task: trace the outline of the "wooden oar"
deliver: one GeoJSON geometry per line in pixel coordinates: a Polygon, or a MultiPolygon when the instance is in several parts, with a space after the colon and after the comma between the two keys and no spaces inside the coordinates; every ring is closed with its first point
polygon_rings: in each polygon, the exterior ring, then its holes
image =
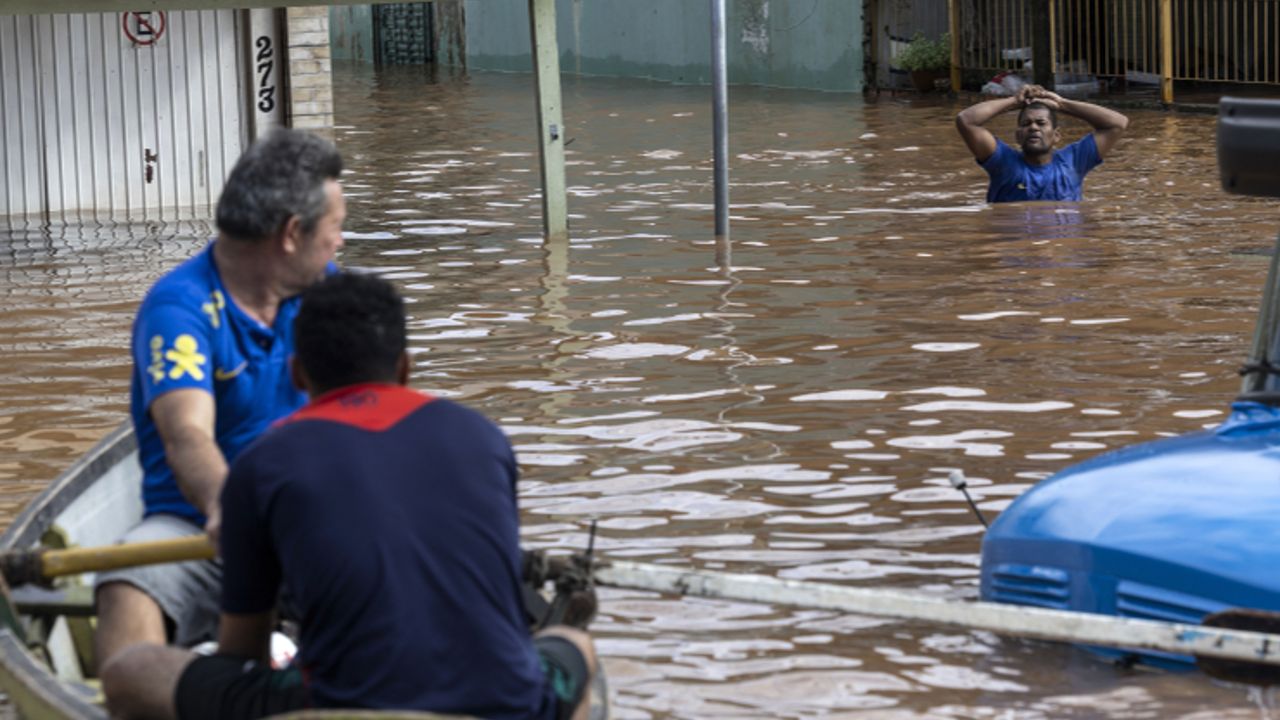
{"type": "Polygon", "coordinates": [[[38,582],[60,576],[153,564],[209,559],[215,556],[215,550],[206,535],[200,534],[182,538],[96,547],[59,550],[49,549],[14,551],[0,555],[0,570],[9,586],[38,582]]]}
{"type": "MultiPolygon", "coordinates": [[[[964,602],[903,592],[839,586],[832,584],[781,579],[765,576],[727,573],[621,561],[610,561],[596,566],[594,577],[598,585],[704,597],[820,609],[962,627],[1018,637],[1110,647],[1148,649],[1195,656],[1206,674],[1225,680],[1255,684],[1280,684],[1280,629],[1280,614],[1260,613],[1272,619],[1269,625],[1217,622],[1212,618],[1204,625],[1180,624],[986,602],[964,602]]],[[[1240,611],[1225,613],[1234,618],[1240,611]]]]}

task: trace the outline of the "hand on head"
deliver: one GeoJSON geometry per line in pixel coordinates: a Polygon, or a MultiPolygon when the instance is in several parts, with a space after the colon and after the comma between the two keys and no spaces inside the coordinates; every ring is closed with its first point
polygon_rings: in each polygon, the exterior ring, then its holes
{"type": "Polygon", "coordinates": [[[1055,109],[1060,109],[1063,98],[1054,92],[1046,89],[1041,86],[1032,84],[1024,85],[1020,90],[1018,97],[1020,104],[1024,106],[1033,103],[1041,103],[1055,109]]]}

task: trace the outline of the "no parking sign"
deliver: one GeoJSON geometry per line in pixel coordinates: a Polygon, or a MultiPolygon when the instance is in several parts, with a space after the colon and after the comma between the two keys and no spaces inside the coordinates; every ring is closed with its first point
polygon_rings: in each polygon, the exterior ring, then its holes
{"type": "Polygon", "coordinates": [[[166,14],[162,11],[133,11],[122,13],[122,28],[125,35],[135,46],[149,46],[155,43],[164,33],[166,22],[166,14]]]}

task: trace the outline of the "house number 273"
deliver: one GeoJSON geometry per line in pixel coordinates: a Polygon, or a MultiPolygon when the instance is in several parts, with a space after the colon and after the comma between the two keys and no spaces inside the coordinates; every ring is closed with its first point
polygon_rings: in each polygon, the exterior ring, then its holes
{"type": "Polygon", "coordinates": [[[255,40],[255,45],[258,49],[256,60],[256,70],[258,81],[258,87],[257,94],[258,98],[257,107],[261,112],[272,112],[275,107],[275,94],[276,88],[273,78],[272,72],[274,68],[274,52],[272,40],[267,36],[260,36],[255,40]]]}

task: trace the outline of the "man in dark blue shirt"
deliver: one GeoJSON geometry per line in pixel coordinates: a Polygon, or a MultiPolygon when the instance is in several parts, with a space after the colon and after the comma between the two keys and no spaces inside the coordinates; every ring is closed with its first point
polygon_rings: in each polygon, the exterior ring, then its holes
{"type": "Polygon", "coordinates": [[[278,423],[233,462],[222,494],[224,575],[218,655],[196,658],[180,648],[140,645],[126,651],[102,673],[104,689],[113,717],[254,718],[308,707],[413,710],[498,718],[564,719],[585,714],[595,655],[587,633],[558,625],[531,637],[524,616],[514,453],[502,431],[474,410],[406,388],[409,370],[403,302],[389,283],[368,275],[334,275],[306,292],[295,326],[294,380],[311,397],[308,405],[278,423]],[[285,586],[300,618],[300,650],[295,668],[274,671],[264,663],[280,588],[285,586]]]}
{"type": "MultiPolygon", "coordinates": [[[[219,522],[218,500],[229,462],[275,420],[302,406],[306,396],[289,381],[287,360],[292,352],[292,322],[298,308],[298,293],[334,269],[332,262],[341,245],[345,203],[339,180],[343,159],[331,143],[310,133],[280,128],[254,143],[236,162],[221,193],[216,210],[218,236],[203,251],[160,278],[147,293],[134,322],[132,344],[134,364],[131,388],[131,410],[143,473],[144,520],[124,536],[125,541],[155,540],[207,532],[216,539],[219,522]]],[[[138,642],[193,644],[215,636],[220,565],[211,561],[122,569],[97,576],[96,656],[100,666],[126,646],[138,642]]]]}
{"type": "Polygon", "coordinates": [[[1103,161],[1104,157],[1118,141],[1128,125],[1128,118],[1117,112],[1088,102],[1068,100],[1037,85],[1026,85],[1013,97],[990,100],[973,105],[956,116],[957,129],[979,164],[987,171],[990,179],[986,200],[991,203],[1029,200],[1078,201],[1082,199],[1082,188],[1085,175],[1103,161]],[[1019,110],[1016,139],[1022,151],[1016,150],[996,138],[984,125],[994,117],[1014,109],[1019,110]],[[1091,124],[1093,132],[1065,148],[1054,151],[1061,138],[1058,123],[1059,112],[1077,117],[1091,124]]]}

